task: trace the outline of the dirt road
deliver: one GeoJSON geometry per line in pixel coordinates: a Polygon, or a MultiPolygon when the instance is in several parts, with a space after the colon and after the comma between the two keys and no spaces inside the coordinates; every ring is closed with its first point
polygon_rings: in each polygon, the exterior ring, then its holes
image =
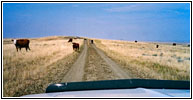
{"type": "Polygon", "coordinates": [[[114,73],[116,73],[117,76],[122,79],[131,78],[130,76],[119,67],[119,65],[118,65],[112,60],[108,57],[99,49],[93,44],[92,45],[92,46],[103,59],[109,66],[114,73]]]}
{"type": "Polygon", "coordinates": [[[86,81],[103,80],[121,79],[126,79],[131,78],[129,74],[127,73],[117,64],[107,56],[99,49],[93,44],[89,43],[86,39],[84,42],[84,48],[80,54],[78,58],[70,69],[64,77],[62,81],[63,82],[71,82],[86,81]]]}
{"type": "Polygon", "coordinates": [[[87,42],[85,39],[84,44],[84,49],[83,50],[76,61],[72,66],[71,68],[65,76],[62,81],[63,82],[71,82],[78,81],[82,81],[82,80],[84,73],[84,68],[86,60],[88,46],[87,48],[87,42]]]}

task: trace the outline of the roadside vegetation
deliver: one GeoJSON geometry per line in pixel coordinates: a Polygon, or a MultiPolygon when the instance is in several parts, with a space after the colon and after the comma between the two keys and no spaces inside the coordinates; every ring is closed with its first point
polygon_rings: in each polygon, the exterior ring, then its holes
{"type": "Polygon", "coordinates": [[[96,46],[102,50],[111,58],[116,62],[122,66],[124,70],[131,74],[135,78],[148,79],[152,79],[173,80],[190,80],[190,49],[191,48],[186,45],[182,45],[172,46],[172,44],[166,43],[155,43],[139,42],[135,43],[134,41],[130,42],[129,41],[109,40],[95,39],[95,42],[96,46]],[[157,44],[159,44],[159,48],[155,48],[157,44]]]}
{"type": "MultiPolygon", "coordinates": [[[[57,83],[61,82],[61,81],[63,77],[66,73],[77,57],[79,53],[78,52],[74,52],[72,48],[72,43],[68,43],[68,38],[64,37],[48,37],[44,38],[30,39],[30,48],[31,50],[27,52],[24,48],[20,51],[17,52],[15,46],[11,41],[11,39],[4,39],[3,46],[3,96],[5,97],[20,96],[30,94],[45,93],[45,91],[46,87],[50,84],[57,83]]],[[[82,47],[83,41],[84,40],[80,39],[74,39],[73,41],[79,43],[82,47]]]]}
{"type": "MultiPolygon", "coordinates": [[[[38,38],[30,39],[30,51],[26,52],[26,51],[23,47],[21,51],[17,52],[15,46],[11,41],[11,39],[4,39],[3,42],[3,97],[16,97],[24,95],[33,94],[45,93],[45,90],[49,84],[58,83],[62,82],[64,77],[71,67],[76,60],[79,54],[83,49],[83,39],[74,39],[72,41],[80,44],[80,52],[74,52],[72,48],[72,43],[68,41],[70,37],[60,37],[56,36],[54,37],[50,37],[38,38]]],[[[164,43],[159,43],[131,42],[126,41],[110,40],[94,39],[94,44],[100,49],[105,52],[105,54],[118,63],[123,70],[129,74],[132,78],[149,79],[177,80],[190,80],[190,47],[183,45],[172,46],[172,44],[164,43]],[[159,48],[155,48],[157,44],[159,44],[159,48]]],[[[102,80],[106,80],[117,79],[116,73],[112,72],[108,65],[90,45],[88,45],[88,52],[84,75],[83,79],[86,81],[102,80]]]]}

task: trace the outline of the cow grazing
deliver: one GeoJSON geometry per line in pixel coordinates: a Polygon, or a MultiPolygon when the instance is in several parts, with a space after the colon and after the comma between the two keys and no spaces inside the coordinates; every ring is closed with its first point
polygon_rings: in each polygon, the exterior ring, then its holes
{"type": "Polygon", "coordinates": [[[29,45],[30,41],[27,39],[16,39],[18,40],[14,39],[14,41],[12,38],[12,40],[14,43],[16,47],[17,52],[18,52],[18,48],[19,48],[21,52],[21,48],[26,48],[26,52],[29,48],[30,51],[29,45]]]}
{"type": "Polygon", "coordinates": [[[176,46],[176,43],[173,43],[173,46],[176,46]]]}
{"type": "Polygon", "coordinates": [[[135,40],[135,43],[137,43],[137,40],[135,40]]]}
{"type": "Polygon", "coordinates": [[[158,46],[160,45],[156,45],[156,48],[160,47],[158,46]]]}
{"type": "Polygon", "coordinates": [[[72,38],[70,38],[68,42],[72,42],[72,38]]]}
{"type": "Polygon", "coordinates": [[[79,49],[79,44],[77,43],[72,43],[73,45],[73,50],[78,51],[79,49]]]}
{"type": "Polygon", "coordinates": [[[93,42],[95,41],[91,40],[91,44],[95,43],[93,42]]]}

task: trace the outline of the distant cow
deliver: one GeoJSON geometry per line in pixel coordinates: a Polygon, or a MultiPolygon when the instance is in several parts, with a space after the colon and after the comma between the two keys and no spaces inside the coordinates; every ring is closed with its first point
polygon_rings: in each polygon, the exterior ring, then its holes
{"type": "Polygon", "coordinates": [[[93,42],[95,41],[91,40],[91,44],[95,43],[93,42]]]}
{"type": "Polygon", "coordinates": [[[160,45],[156,45],[156,48],[160,47],[158,46],[160,45]]]}
{"type": "Polygon", "coordinates": [[[73,50],[77,51],[78,49],[79,51],[79,44],[77,43],[72,43],[73,45],[73,50]]]}
{"type": "Polygon", "coordinates": [[[135,40],[135,43],[137,43],[137,40],[135,40]]]}
{"type": "Polygon", "coordinates": [[[30,51],[29,45],[30,41],[27,39],[16,39],[18,40],[14,39],[14,41],[12,38],[12,40],[14,43],[16,47],[17,52],[18,52],[18,48],[19,48],[21,52],[21,48],[26,48],[26,52],[29,48],[30,51]]]}
{"type": "Polygon", "coordinates": [[[176,46],[176,43],[173,43],[173,46],[176,46]]]}
{"type": "Polygon", "coordinates": [[[68,42],[72,42],[72,38],[70,38],[68,42]]]}

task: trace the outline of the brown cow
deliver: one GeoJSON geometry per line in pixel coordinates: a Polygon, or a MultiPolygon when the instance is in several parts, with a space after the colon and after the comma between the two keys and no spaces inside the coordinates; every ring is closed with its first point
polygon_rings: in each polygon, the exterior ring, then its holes
{"type": "Polygon", "coordinates": [[[68,42],[72,42],[72,38],[70,38],[68,42]]]}
{"type": "Polygon", "coordinates": [[[26,48],[26,52],[29,48],[30,51],[29,45],[30,41],[27,39],[16,39],[18,40],[14,39],[14,41],[12,38],[12,40],[14,43],[16,47],[17,52],[18,52],[18,48],[19,48],[21,52],[21,48],[26,48]]]}
{"type": "Polygon", "coordinates": [[[73,50],[77,51],[78,49],[79,51],[79,44],[77,43],[72,43],[73,45],[73,50]]]}

